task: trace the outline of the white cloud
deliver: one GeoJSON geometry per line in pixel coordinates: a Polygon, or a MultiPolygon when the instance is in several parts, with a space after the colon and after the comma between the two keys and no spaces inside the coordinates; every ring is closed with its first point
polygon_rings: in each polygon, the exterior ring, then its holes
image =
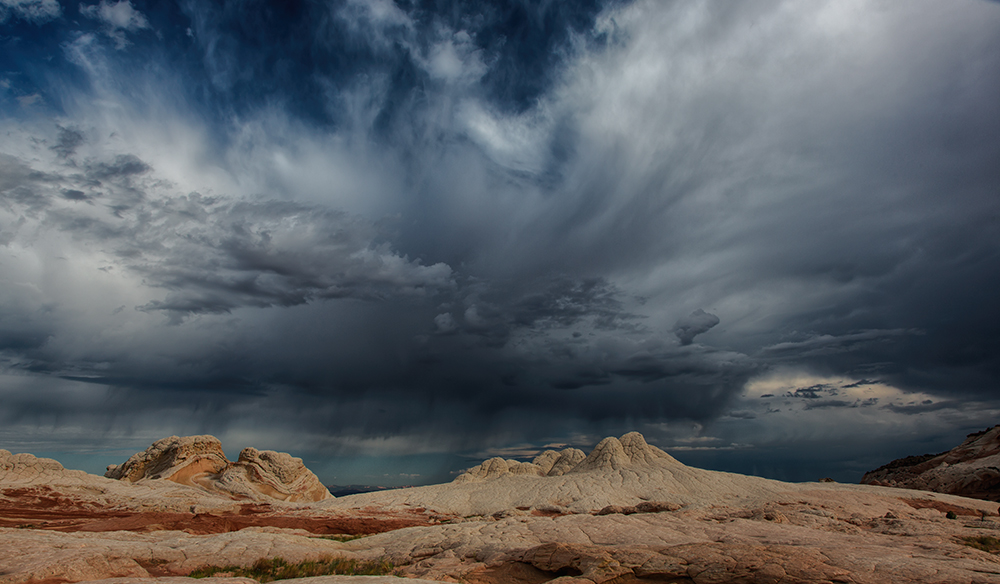
{"type": "Polygon", "coordinates": [[[36,24],[40,24],[59,17],[61,14],[61,8],[57,0],[0,0],[0,24],[9,18],[12,13],[15,16],[36,24]]]}
{"type": "Polygon", "coordinates": [[[487,67],[483,61],[481,51],[476,46],[469,34],[465,31],[453,32],[443,29],[438,32],[443,37],[429,47],[426,57],[421,61],[432,79],[442,80],[447,83],[461,85],[469,85],[479,80],[487,71],[487,67]]]}
{"type": "MultiPolygon", "coordinates": [[[[397,6],[393,0],[350,0],[334,10],[335,15],[349,26],[351,33],[371,44],[382,49],[389,49],[401,36],[392,29],[401,29],[411,34],[413,30],[413,23],[409,16],[397,6]]],[[[403,34],[404,39],[409,35],[403,34]]]]}
{"type": "Polygon", "coordinates": [[[888,441],[894,436],[905,437],[942,432],[955,427],[972,427],[991,424],[999,413],[994,407],[968,401],[957,402],[926,391],[908,391],[876,379],[863,379],[839,375],[818,375],[802,369],[780,368],[748,382],[743,392],[730,405],[730,411],[737,415],[722,418],[713,424],[713,433],[760,446],[826,441],[832,444],[839,442],[849,443],[862,435],[873,441],[888,441]]]}
{"type": "Polygon", "coordinates": [[[99,5],[81,5],[80,12],[84,16],[101,21],[105,26],[105,33],[114,40],[116,46],[119,50],[124,49],[129,44],[125,34],[126,32],[133,33],[143,29],[149,29],[150,25],[146,17],[132,6],[130,0],[121,0],[113,4],[105,0],[101,0],[99,5]]]}
{"type": "Polygon", "coordinates": [[[41,95],[37,93],[32,94],[23,96],[16,97],[19,103],[22,107],[28,107],[39,103],[42,99],[41,95]]]}

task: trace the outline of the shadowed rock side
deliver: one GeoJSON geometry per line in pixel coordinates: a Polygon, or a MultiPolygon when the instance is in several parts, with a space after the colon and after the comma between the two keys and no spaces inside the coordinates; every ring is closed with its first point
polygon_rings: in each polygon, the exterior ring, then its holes
{"type": "Polygon", "coordinates": [[[121,465],[109,465],[105,477],[141,484],[148,481],[164,480],[225,494],[238,499],[266,500],[271,499],[293,502],[314,502],[333,497],[316,476],[304,466],[301,459],[283,453],[246,448],[240,454],[235,464],[226,458],[219,440],[211,435],[181,437],[173,436],[157,441],[144,452],[136,453],[121,465]]]}
{"type": "Polygon", "coordinates": [[[1000,500],[1000,425],[987,430],[969,435],[961,445],[947,452],[935,455],[912,456],[896,460],[864,475],[860,483],[932,491],[994,501],[1000,500]]]}
{"type": "Polygon", "coordinates": [[[646,443],[644,438],[639,432],[631,432],[619,438],[608,437],[599,442],[590,455],[585,455],[580,449],[568,448],[561,451],[548,450],[539,455],[530,463],[496,457],[490,459],[458,476],[454,482],[459,483],[481,482],[507,476],[515,476],[519,475],[553,477],[578,472],[618,470],[638,464],[670,463],[681,465],[678,461],[662,450],[646,443]]]}

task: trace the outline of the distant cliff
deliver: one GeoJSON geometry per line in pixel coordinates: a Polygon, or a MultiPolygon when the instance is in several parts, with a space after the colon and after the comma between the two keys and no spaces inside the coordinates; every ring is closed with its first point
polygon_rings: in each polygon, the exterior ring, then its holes
{"type": "Polygon", "coordinates": [[[961,445],[949,451],[939,454],[928,454],[898,459],[865,474],[860,483],[931,491],[995,501],[1000,500],[1000,425],[989,429],[969,435],[961,445]]]}

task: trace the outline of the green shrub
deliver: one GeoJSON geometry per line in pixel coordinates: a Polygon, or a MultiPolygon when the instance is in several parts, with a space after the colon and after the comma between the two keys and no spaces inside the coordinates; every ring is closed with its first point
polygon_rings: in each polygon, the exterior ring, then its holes
{"type": "Polygon", "coordinates": [[[1000,539],[990,536],[970,536],[961,538],[962,542],[966,545],[973,548],[992,553],[1000,552],[1000,539]]]}
{"type": "Polygon", "coordinates": [[[345,542],[363,538],[369,536],[366,534],[359,535],[341,534],[335,534],[331,535],[327,535],[313,536],[320,539],[324,539],[331,540],[339,542],[345,542]]]}
{"type": "Polygon", "coordinates": [[[946,514],[946,518],[949,519],[957,519],[957,514],[953,511],[948,511],[946,514]]]}
{"type": "Polygon", "coordinates": [[[329,575],[385,575],[394,573],[395,566],[387,560],[362,561],[342,558],[332,558],[314,561],[305,561],[292,565],[282,558],[268,559],[264,558],[248,567],[238,566],[206,566],[195,570],[188,575],[194,578],[203,578],[222,573],[236,577],[247,577],[255,579],[262,584],[276,580],[329,575]]]}

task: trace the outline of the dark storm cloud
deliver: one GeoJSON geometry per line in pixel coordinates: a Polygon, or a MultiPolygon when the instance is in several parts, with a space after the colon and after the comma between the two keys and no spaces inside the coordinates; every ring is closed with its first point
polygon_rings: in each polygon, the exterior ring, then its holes
{"type": "MultiPolygon", "coordinates": [[[[175,324],[192,314],[225,313],[242,306],[291,306],[319,298],[350,298],[375,299],[396,294],[412,295],[452,287],[451,270],[444,263],[425,267],[393,252],[388,245],[372,243],[377,234],[374,226],[340,212],[286,202],[264,200],[239,202],[191,193],[184,196],[169,192],[169,186],[157,180],[136,182],[152,168],[133,154],[85,164],[82,177],[71,166],[63,176],[36,172],[17,160],[4,161],[12,171],[2,193],[14,214],[25,208],[46,211],[42,222],[82,242],[96,242],[120,261],[122,267],[143,277],[146,285],[168,290],[165,298],[135,307],[139,310],[165,312],[175,324]],[[46,196],[53,184],[113,186],[102,207],[87,215],[55,204],[54,194],[46,196]]],[[[88,198],[80,189],[62,188],[62,197],[76,202],[88,198]]]]}
{"type": "Polygon", "coordinates": [[[786,393],[786,397],[798,398],[815,399],[820,398],[822,393],[831,393],[832,388],[827,385],[816,385],[806,388],[798,388],[792,391],[786,393]]]}
{"type": "Polygon", "coordinates": [[[889,404],[882,406],[887,410],[897,413],[912,415],[920,414],[948,409],[961,409],[964,404],[956,400],[947,400],[936,402],[930,400],[926,400],[920,403],[903,405],[889,404]]]}
{"type": "Polygon", "coordinates": [[[876,384],[881,382],[877,380],[862,379],[853,383],[842,385],[841,387],[845,389],[866,386],[876,384]]]}
{"type": "Polygon", "coordinates": [[[429,2],[101,2],[61,19],[48,2],[3,4],[9,34],[0,81],[5,141],[0,158],[0,353],[6,370],[38,381],[51,400],[15,391],[21,418],[109,420],[103,410],[125,410],[212,427],[229,419],[347,449],[334,432],[365,441],[400,436],[416,444],[473,445],[618,432],[640,422],[659,427],[687,419],[745,430],[788,413],[733,406],[749,380],[801,371],[835,380],[788,382],[764,393],[793,399],[795,412],[837,417],[844,433],[858,432],[846,415],[958,412],[938,404],[979,400],[991,412],[1000,371],[1000,309],[993,298],[1000,283],[999,135],[997,5],[916,3],[874,8],[838,2],[811,4],[429,2]],[[878,401],[876,385],[934,397],[930,404],[878,401]],[[77,415],[55,398],[80,396],[77,415]]]}
{"type": "Polygon", "coordinates": [[[113,161],[107,162],[99,162],[89,166],[86,170],[88,178],[98,183],[103,180],[124,179],[143,174],[149,171],[151,167],[134,155],[130,154],[116,156],[113,161]]]}
{"type": "Polygon", "coordinates": [[[63,197],[70,200],[81,201],[86,201],[89,197],[82,191],[74,189],[63,189],[62,191],[63,197]]]}
{"type": "MultiPolygon", "coordinates": [[[[462,300],[454,312],[439,314],[439,331],[447,333],[462,332],[479,338],[491,345],[499,347],[508,342],[512,333],[521,330],[532,330],[538,333],[554,329],[567,329],[582,322],[589,328],[604,330],[635,330],[640,328],[639,315],[627,311],[623,305],[624,292],[603,278],[570,279],[567,275],[503,285],[472,281],[465,283],[458,292],[462,300]]],[[[574,330],[573,338],[578,339],[583,333],[574,330]]]]}
{"type": "Polygon", "coordinates": [[[792,341],[779,343],[762,348],[765,354],[779,358],[783,355],[791,355],[797,359],[809,356],[820,356],[867,349],[871,343],[888,341],[895,337],[907,334],[921,334],[921,331],[911,330],[893,329],[895,330],[869,330],[839,335],[815,335],[801,341],[792,341]]]}
{"type": "Polygon", "coordinates": [[[683,345],[690,345],[696,336],[704,333],[719,324],[720,320],[715,314],[707,313],[701,309],[697,309],[688,316],[678,320],[674,328],[674,332],[683,345]]]}
{"type": "Polygon", "coordinates": [[[69,128],[59,127],[59,133],[55,144],[48,148],[58,153],[62,158],[66,158],[74,154],[77,148],[84,143],[84,138],[83,134],[76,130],[69,128]]]}

